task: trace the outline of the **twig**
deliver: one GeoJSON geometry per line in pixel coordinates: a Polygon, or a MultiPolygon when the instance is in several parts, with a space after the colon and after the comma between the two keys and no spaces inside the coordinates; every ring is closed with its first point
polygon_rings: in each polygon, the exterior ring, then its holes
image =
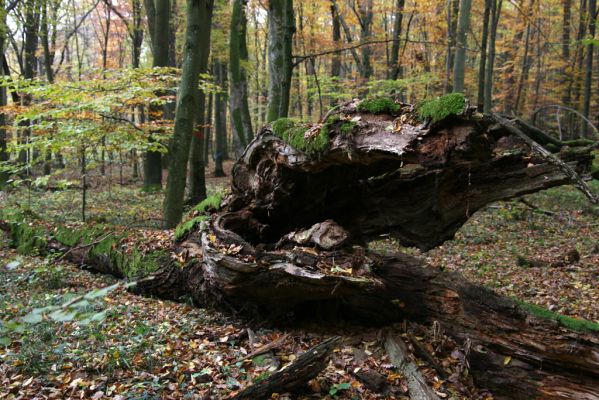
{"type": "Polygon", "coordinates": [[[120,122],[124,122],[127,123],[137,130],[143,133],[145,133],[145,131],[134,123],[134,122],[126,118],[118,117],[112,115],[101,113],[99,113],[100,116],[109,119],[120,122]]]}
{"type": "Polygon", "coordinates": [[[265,353],[282,346],[287,339],[291,335],[286,334],[274,341],[259,348],[255,350],[243,357],[235,361],[235,363],[243,361],[247,359],[252,358],[265,353]]]}

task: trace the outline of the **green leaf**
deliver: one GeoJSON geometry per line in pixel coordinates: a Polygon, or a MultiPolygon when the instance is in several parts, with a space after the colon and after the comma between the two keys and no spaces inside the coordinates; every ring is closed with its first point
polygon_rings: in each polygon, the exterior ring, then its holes
{"type": "Polygon", "coordinates": [[[43,318],[42,314],[38,311],[40,309],[35,309],[29,313],[22,318],[22,321],[28,324],[30,324],[34,325],[39,323],[42,322],[43,318]]]}
{"type": "Polygon", "coordinates": [[[57,322],[67,322],[71,321],[76,317],[77,313],[76,311],[63,310],[59,310],[50,314],[49,317],[53,320],[57,322]]]}
{"type": "Polygon", "coordinates": [[[8,337],[0,337],[0,345],[3,346],[8,347],[12,342],[10,338],[8,337]]]}

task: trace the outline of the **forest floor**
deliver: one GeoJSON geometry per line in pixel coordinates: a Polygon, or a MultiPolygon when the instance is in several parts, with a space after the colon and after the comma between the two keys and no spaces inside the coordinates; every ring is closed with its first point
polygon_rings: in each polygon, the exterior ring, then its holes
{"type": "MultiPolygon", "coordinates": [[[[334,334],[343,338],[328,367],[296,398],[283,394],[276,398],[383,399],[408,398],[405,378],[391,364],[381,343],[389,332],[410,342],[406,332],[423,344],[448,374],[443,380],[430,365],[414,356],[421,371],[442,399],[492,399],[491,394],[473,384],[463,361],[462,343],[454,343],[428,326],[398,324],[386,330],[339,327],[323,331],[321,320],[317,325],[290,329],[276,329],[183,302],[179,303],[143,297],[119,289],[104,297],[101,305],[109,314],[104,322],[81,326],[74,322],[42,322],[16,336],[5,346],[0,343],[0,399],[32,398],[129,399],[179,398],[222,399],[253,382],[263,379],[313,345],[334,334]],[[245,360],[245,356],[261,346],[276,341],[281,344],[271,352],[245,360]]],[[[370,245],[383,251],[403,250],[425,257],[430,263],[463,273],[469,280],[486,285],[500,293],[568,315],[599,322],[599,207],[592,207],[573,187],[562,187],[527,196],[526,201],[537,209],[516,200],[496,203],[476,213],[451,241],[427,253],[401,248],[391,239],[383,238],[370,245]],[[575,248],[580,259],[565,256],[575,248]]],[[[92,274],[69,264],[17,253],[9,247],[9,239],[0,233],[0,320],[6,322],[23,316],[32,308],[61,303],[67,298],[115,283],[112,277],[92,274]]],[[[93,220],[140,228],[152,228],[159,223],[162,198],[161,193],[141,193],[137,185],[109,185],[98,180],[89,191],[88,216],[93,220]]],[[[36,213],[59,223],[80,220],[80,194],[77,190],[49,191],[23,190],[6,194],[2,203],[28,205],[36,213]]],[[[209,191],[223,190],[229,178],[209,179],[209,191]]],[[[599,191],[599,181],[592,181],[593,190],[599,191]]]]}

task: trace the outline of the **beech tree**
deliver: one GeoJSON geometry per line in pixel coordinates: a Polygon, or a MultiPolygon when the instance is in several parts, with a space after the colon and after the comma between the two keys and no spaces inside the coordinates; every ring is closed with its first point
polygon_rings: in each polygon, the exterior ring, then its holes
{"type": "Polygon", "coordinates": [[[293,4],[293,0],[270,0],[268,8],[268,25],[269,29],[268,42],[268,63],[269,79],[268,102],[267,121],[270,122],[288,115],[290,100],[290,90],[293,66],[292,53],[293,36],[295,31],[293,4]]]}
{"type": "Polygon", "coordinates": [[[164,227],[169,228],[175,227],[180,221],[182,217],[187,174],[187,164],[189,157],[189,152],[199,104],[199,94],[198,85],[203,60],[207,59],[208,48],[203,45],[210,36],[213,0],[187,0],[187,22],[181,81],[177,95],[177,105],[175,115],[174,133],[169,146],[169,154],[170,158],[163,210],[164,227]]]}
{"type": "Polygon", "coordinates": [[[466,35],[470,25],[470,17],[472,0],[461,0],[457,36],[457,48],[455,58],[454,72],[453,91],[456,92],[464,92],[465,69],[466,57],[466,35]]]}
{"type": "MultiPolygon", "coordinates": [[[[586,47],[585,76],[584,82],[583,109],[583,116],[588,119],[590,117],[591,95],[591,90],[593,70],[593,63],[594,43],[591,39],[586,47]]],[[[589,38],[594,39],[596,30],[597,10],[597,4],[596,0],[588,0],[588,26],[589,38]]],[[[583,136],[587,135],[589,129],[588,124],[583,124],[583,136]]]]}
{"type": "Polygon", "coordinates": [[[248,87],[246,67],[249,55],[247,45],[247,18],[246,14],[247,0],[234,0],[231,19],[229,38],[229,67],[231,82],[229,94],[232,125],[233,130],[239,139],[241,145],[245,147],[253,137],[252,122],[248,102],[248,87]]]}

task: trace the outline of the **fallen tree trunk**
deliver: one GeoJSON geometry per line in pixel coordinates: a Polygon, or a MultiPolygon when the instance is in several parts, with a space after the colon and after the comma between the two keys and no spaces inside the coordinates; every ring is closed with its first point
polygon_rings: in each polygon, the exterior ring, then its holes
{"type": "MultiPolygon", "coordinates": [[[[138,285],[139,290],[171,299],[190,294],[198,303],[212,302],[279,320],[286,316],[296,319],[322,314],[366,324],[384,325],[407,319],[428,323],[439,322],[447,334],[464,343],[469,350],[467,360],[476,381],[494,391],[497,398],[524,399],[528,398],[599,399],[599,337],[592,324],[579,330],[556,317],[544,315],[466,281],[458,274],[441,271],[405,254],[380,255],[365,248],[366,241],[388,232],[404,244],[429,249],[448,241],[476,210],[491,202],[570,183],[574,177],[583,190],[589,189],[579,175],[590,171],[593,145],[577,148],[564,145],[554,158],[535,148],[541,135],[536,132],[535,141],[525,140],[527,125],[469,111],[434,122],[420,122],[412,106],[393,103],[381,113],[358,102],[340,107],[325,123],[310,127],[282,119],[263,129],[234,166],[231,195],[223,201],[223,206],[173,250],[178,257],[149,257],[156,267],[142,271],[155,277],[138,285]]],[[[86,264],[99,271],[129,277],[141,273],[120,258],[119,241],[111,237],[94,246],[70,251],[65,258],[86,264]]],[[[51,238],[46,245],[66,252],[70,246],[51,238]]]]}

